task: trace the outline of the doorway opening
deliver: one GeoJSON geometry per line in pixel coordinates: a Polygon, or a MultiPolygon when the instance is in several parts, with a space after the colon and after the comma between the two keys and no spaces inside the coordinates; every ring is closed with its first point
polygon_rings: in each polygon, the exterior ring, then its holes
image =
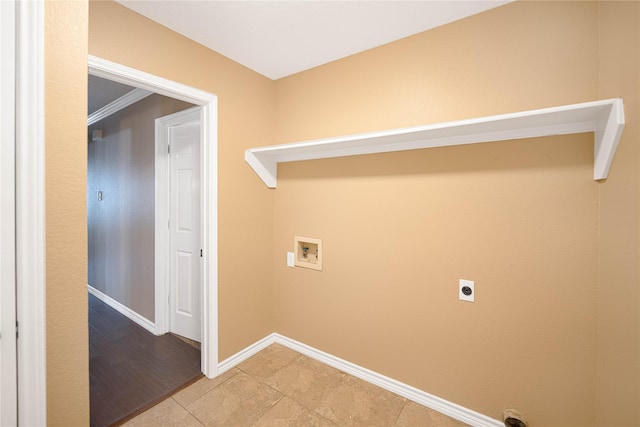
{"type": "MultiPolygon", "coordinates": [[[[90,75],[120,83],[199,106],[200,115],[200,159],[201,185],[199,190],[201,203],[199,208],[201,221],[202,276],[200,280],[202,288],[200,301],[201,319],[201,372],[209,378],[215,377],[218,370],[217,309],[217,173],[217,96],[213,94],[99,58],[90,55],[88,63],[90,75]]],[[[154,321],[153,326],[155,333],[163,333],[163,329],[154,321]]],[[[155,301],[156,308],[161,301],[155,301]]]]}

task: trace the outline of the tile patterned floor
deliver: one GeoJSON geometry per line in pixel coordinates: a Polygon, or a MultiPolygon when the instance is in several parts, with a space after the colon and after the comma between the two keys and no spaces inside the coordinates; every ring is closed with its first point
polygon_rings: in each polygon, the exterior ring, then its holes
{"type": "Polygon", "coordinates": [[[274,344],[245,361],[233,369],[212,380],[204,378],[126,423],[125,426],[235,426],[259,427],[302,426],[364,426],[413,427],[422,426],[461,427],[467,425],[307,357],[278,344],[274,344]]]}

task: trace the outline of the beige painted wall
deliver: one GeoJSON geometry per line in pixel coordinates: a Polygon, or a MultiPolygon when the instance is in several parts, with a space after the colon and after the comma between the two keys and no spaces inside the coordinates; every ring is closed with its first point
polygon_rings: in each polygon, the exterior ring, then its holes
{"type": "Polygon", "coordinates": [[[544,2],[524,2],[500,7],[477,16],[445,26],[277,81],[276,143],[302,140],[337,134],[345,134],[444,121],[592,100],[597,97],[597,27],[596,2],[579,2],[574,6],[564,2],[544,2]]]}
{"type": "Polygon", "coordinates": [[[45,27],[46,83],[46,163],[47,385],[48,424],[58,426],[81,426],[89,424],[87,292],[87,230],[81,224],[86,224],[87,110],[87,53],[215,93],[219,102],[219,274],[219,355],[222,360],[273,331],[272,298],[273,195],[244,163],[243,152],[247,147],[272,143],[273,113],[273,82],[112,2],[88,2],[79,1],[46,1],[45,27]],[[247,252],[268,255],[252,258],[251,268],[246,267],[247,252]]]}
{"type": "MultiPolygon", "coordinates": [[[[220,354],[221,360],[274,330],[495,418],[508,405],[527,412],[533,425],[592,426],[637,425],[640,312],[638,308],[638,161],[638,4],[602,6],[593,2],[520,2],[272,83],[272,82],[111,2],[90,2],[89,53],[218,94],[219,98],[220,354]],[[591,136],[535,139],[292,164],[281,167],[278,190],[269,191],[241,159],[247,147],[470,117],[591,100],[611,96],[625,96],[628,125],[609,181],[593,183],[591,136]],[[291,250],[294,233],[325,238],[324,272],[284,268],[284,252],[291,250]],[[456,301],[457,279],[476,280],[478,302],[471,304],[456,301]],[[264,254],[247,269],[246,250],[264,254]],[[612,58],[618,66],[608,66],[603,59],[612,58]]],[[[49,425],[87,425],[89,413],[86,299],[86,228],[76,226],[86,220],[86,2],[46,2],[47,382],[49,425]]]]}
{"type": "Polygon", "coordinates": [[[599,94],[600,98],[613,97],[624,97],[626,125],[609,178],[600,188],[600,248],[600,277],[598,291],[598,322],[597,410],[599,426],[640,426],[640,317],[640,254],[639,250],[640,190],[640,136],[638,125],[640,118],[640,2],[602,2],[599,11],[600,41],[599,94]]]}
{"type": "MultiPolygon", "coordinates": [[[[635,368],[638,363],[637,333],[638,319],[637,147],[631,148],[630,160],[615,159],[613,169],[628,161],[621,184],[593,182],[592,135],[537,139],[280,165],[276,194],[275,289],[276,331],[494,418],[506,407],[515,407],[528,414],[532,426],[596,426],[596,406],[604,411],[600,425],[612,426],[612,413],[622,407],[615,401],[626,391],[614,391],[618,386],[632,386],[623,402],[638,402],[637,375],[622,379],[623,369],[612,360],[598,360],[598,348],[635,368]],[[324,272],[286,268],[283,259],[296,234],[325,239],[324,272]],[[611,240],[600,252],[613,258],[627,246],[632,248],[621,271],[598,274],[599,225],[611,240]],[[476,303],[458,302],[457,283],[460,278],[476,280],[476,303]],[[626,282],[608,291],[602,287],[620,273],[626,282]],[[620,204],[629,208],[623,228],[619,228],[620,204]],[[625,318],[632,319],[629,331],[618,332],[625,318]],[[609,185],[612,201],[598,198],[609,185]],[[599,224],[599,203],[603,203],[603,224],[599,224]],[[623,315],[615,309],[621,305],[630,311],[623,315]],[[608,306],[597,306],[602,297],[608,306]],[[629,290],[630,302],[622,301],[629,290]],[[620,346],[629,347],[621,356],[620,346]]],[[[599,66],[599,49],[610,50],[599,33],[599,4],[592,2],[519,2],[277,81],[275,144],[595,100],[602,96],[625,96],[625,102],[637,102],[638,91],[603,90],[616,77],[599,66]]],[[[638,60],[632,43],[617,60],[621,67],[638,60]]],[[[606,21],[607,27],[623,26],[624,31],[637,31],[637,20],[629,22],[606,21]]],[[[632,129],[625,140],[637,141],[632,129]]]]}
{"type": "Polygon", "coordinates": [[[46,232],[46,333],[47,423],[52,426],[89,426],[88,332],[87,282],[87,243],[86,218],[86,190],[87,42],[87,4],[83,2],[45,1],[45,222],[46,232]]]}
{"type": "Polygon", "coordinates": [[[194,106],[185,102],[154,94],[90,126],[89,131],[87,177],[88,283],[92,286],[151,321],[155,322],[155,248],[155,119],[194,106]],[[99,141],[91,141],[92,129],[102,129],[104,138],[99,141]],[[103,200],[99,201],[97,195],[98,191],[103,191],[103,200]]]}
{"type": "Polygon", "coordinates": [[[272,81],[113,2],[91,1],[89,11],[89,53],[93,55],[213,93],[218,96],[219,114],[218,178],[219,182],[218,214],[219,240],[219,358],[223,360],[273,331],[272,291],[273,195],[244,163],[244,149],[258,145],[272,144],[274,86],[272,81]]]}

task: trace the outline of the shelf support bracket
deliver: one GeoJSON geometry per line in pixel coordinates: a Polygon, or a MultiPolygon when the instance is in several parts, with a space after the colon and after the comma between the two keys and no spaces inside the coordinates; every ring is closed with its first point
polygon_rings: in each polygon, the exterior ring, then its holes
{"type": "Polygon", "coordinates": [[[614,156],[624,128],[625,120],[623,104],[622,99],[614,99],[608,112],[604,111],[597,120],[594,132],[594,180],[603,180],[607,178],[614,156]]]}

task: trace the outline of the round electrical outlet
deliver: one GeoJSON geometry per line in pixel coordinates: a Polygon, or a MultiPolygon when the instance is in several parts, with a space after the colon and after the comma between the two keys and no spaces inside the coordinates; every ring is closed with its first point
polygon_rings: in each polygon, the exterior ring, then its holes
{"type": "Polygon", "coordinates": [[[472,289],[468,286],[463,286],[461,290],[464,295],[468,296],[472,294],[472,289]]]}

